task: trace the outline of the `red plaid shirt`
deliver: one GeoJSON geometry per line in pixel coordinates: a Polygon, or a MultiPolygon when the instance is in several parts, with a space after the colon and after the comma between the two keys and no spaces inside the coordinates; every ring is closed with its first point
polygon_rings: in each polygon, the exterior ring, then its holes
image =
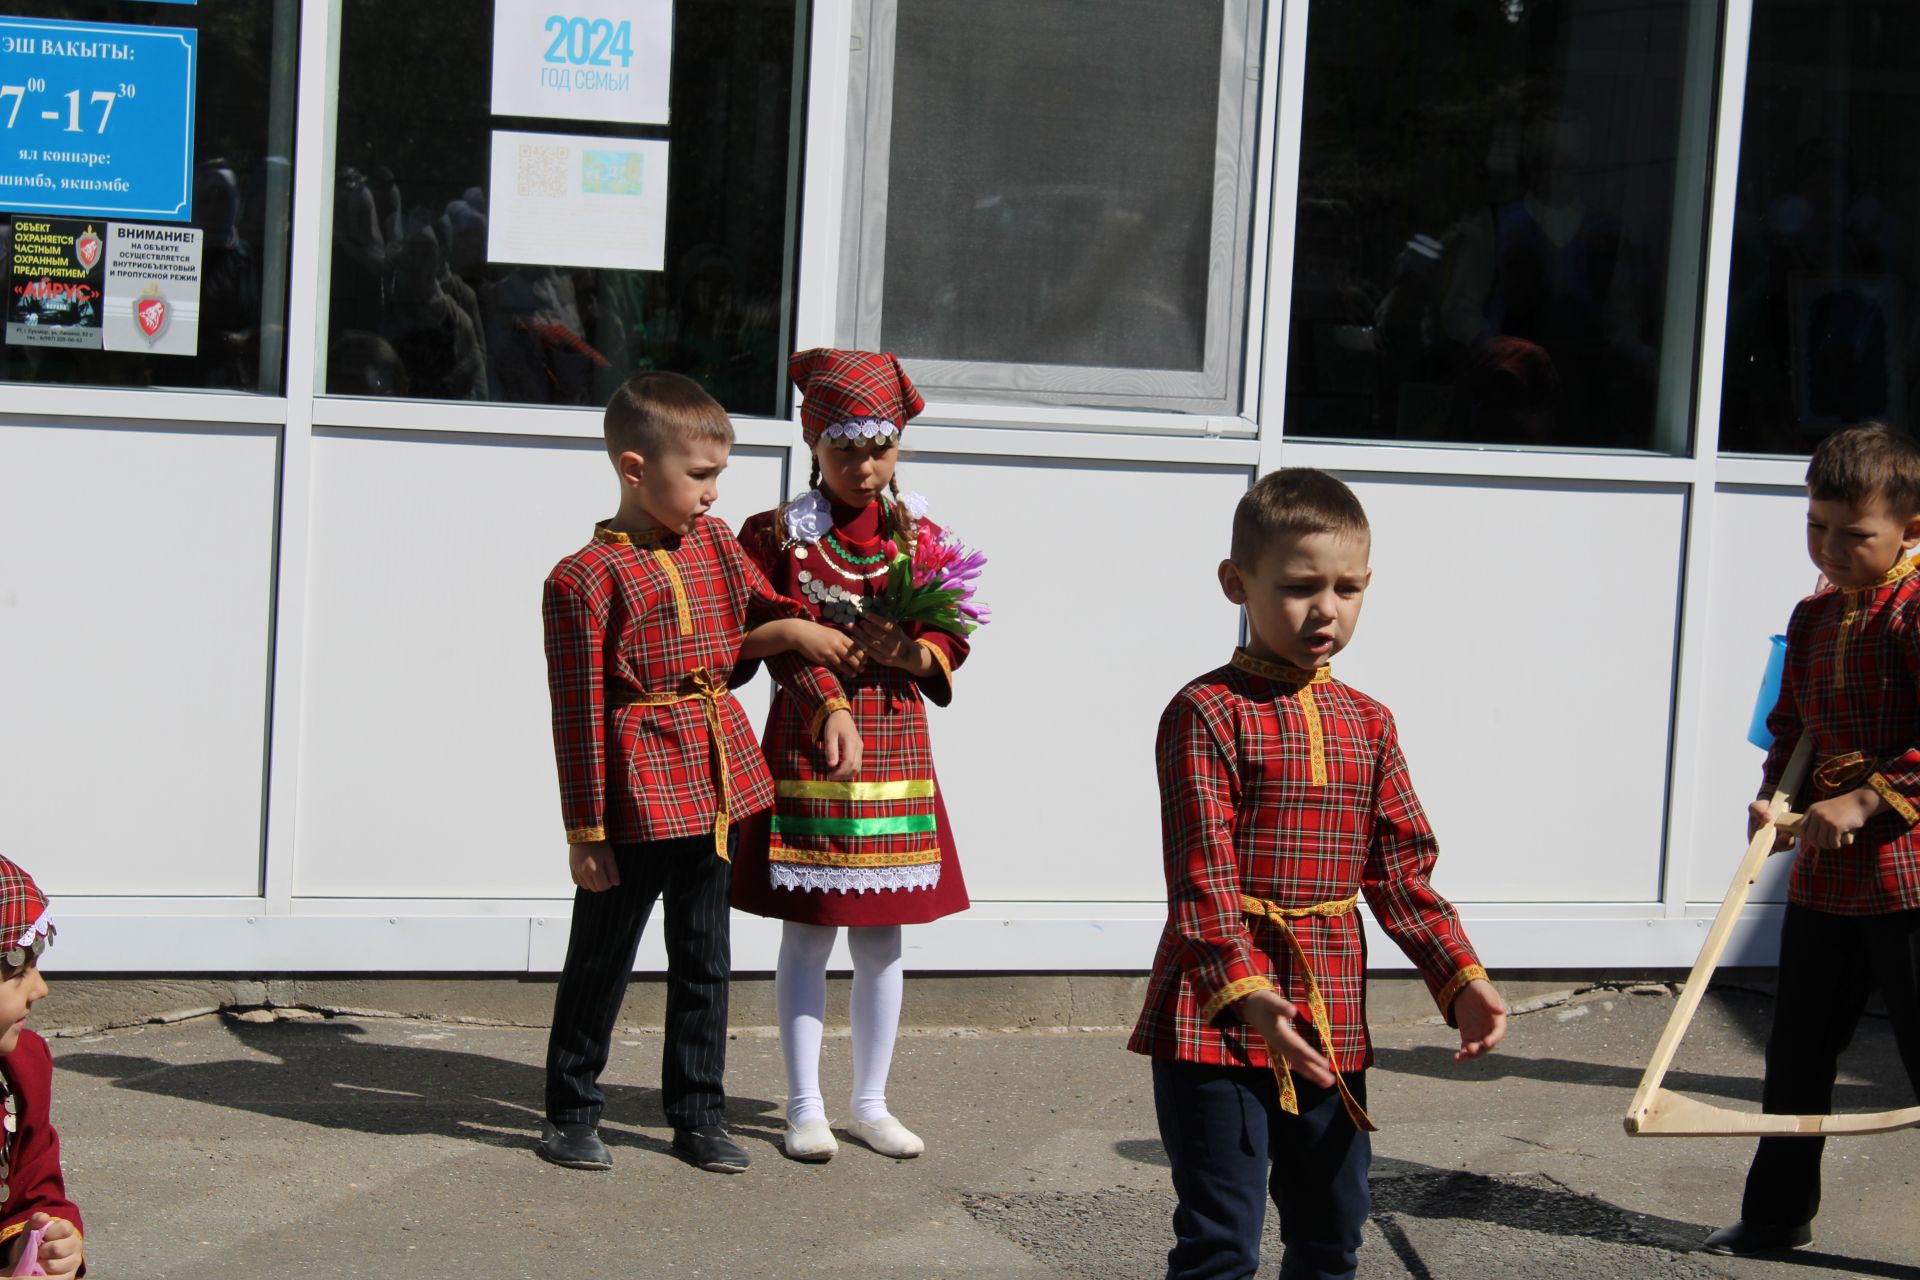
{"type": "MultiPolygon", "coordinates": [[[[597,526],[593,543],[559,563],[545,582],[543,609],[550,695],[564,821],[569,844],[605,840],[623,843],[684,837],[712,830],[719,802],[709,714],[718,716],[730,775],[730,807],[734,819],[765,808],[772,802],[772,784],[742,707],[726,690],[741,642],[749,628],[774,619],[806,616],[800,605],[777,594],[746,557],[723,521],[707,515],[684,538],[668,537],[653,545],[597,526]],[[717,700],[696,699],[658,706],[635,705],[648,696],[691,694],[701,670],[717,700]]],[[[785,653],[769,660],[770,668],[814,716],[844,696],[834,676],[785,653]]]]}
{"type": "Polygon", "coordinates": [[[1301,1009],[1300,1031],[1331,1047],[1343,1072],[1372,1064],[1364,1007],[1365,937],[1351,902],[1361,894],[1385,931],[1419,968],[1444,1015],[1467,983],[1485,975],[1452,907],[1429,883],[1438,847],[1406,771],[1392,717],[1384,706],[1320,671],[1312,673],[1260,661],[1238,650],[1231,664],[1194,680],[1178,693],[1161,718],[1156,748],[1169,914],[1130,1049],[1151,1056],[1226,1065],[1269,1066],[1265,1042],[1227,1008],[1252,991],[1276,989],[1301,1009]],[[1277,924],[1248,914],[1245,899],[1263,900],[1286,910],[1320,906],[1321,913],[1289,919],[1325,1002],[1330,1028],[1311,1028],[1306,981],[1277,924]]]}
{"type": "Polygon", "coordinates": [[[1873,587],[1827,590],[1801,601],[1791,616],[1781,694],[1767,723],[1775,738],[1765,763],[1760,798],[1769,799],[1803,733],[1812,733],[1814,769],[1796,809],[1868,785],[1879,793],[1889,808],[1869,821],[1850,847],[1802,853],[1793,869],[1788,897],[1794,903],[1843,916],[1877,914],[1920,908],[1920,770],[1920,571],[1920,561],[1900,562],[1873,587]]]}

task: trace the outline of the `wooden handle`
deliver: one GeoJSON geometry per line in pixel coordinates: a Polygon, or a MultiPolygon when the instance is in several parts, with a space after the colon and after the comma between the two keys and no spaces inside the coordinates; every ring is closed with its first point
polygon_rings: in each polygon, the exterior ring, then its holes
{"type": "MultiPolygon", "coordinates": [[[[1704,943],[1633,1097],[1625,1120],[1628,1132],[1638,1134],[1700,1002],[1749,895],[1752,884],[1771,853],[1776,829],[1771,823],[1755,833],[1706,936],[1704,943]]],[[[1812,736],[1803,733],[1770,800],[1769,811],[1776,821],[1789,812],[1790,805],[1811,767],[1812,736]]]]}
{"type": "MultiPolygon", "coordinates": [[[[1773,824],[1777,831],[1800,839],[1800,829],[1805,820],[1805,814],[1786,813],[1775,817],[1773,824]]],[[[1854,833],[1845,833],[1842,838],[1842,846],[1852,846],[1855,842],[1854,833]]]]}

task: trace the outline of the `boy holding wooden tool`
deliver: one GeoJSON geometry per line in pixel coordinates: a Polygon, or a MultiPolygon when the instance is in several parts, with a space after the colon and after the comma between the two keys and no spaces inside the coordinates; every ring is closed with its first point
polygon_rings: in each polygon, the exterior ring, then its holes
{"type": "MultiPolygon", "coordinates": [[[[1803,848],[1793,869],[1782,934],[1775,1019],[1766,1050],[1762,1108],[1765,1113],[1819,1115],[1830,1112],[1838,1060],[1874,988],[1881,991],[1909,1079],[1920,1092],[1920,831],[1920,621],[1920,445],[1877,423],[1835,432],[1814,451],[1808,471],[1807,553],[1831,586],[1800,602],[1791,617],[1780,697],[1766,723],[1775,738],[1764,767],[1761,796],[1771,796],[1803,735],[1811,737],[1813,767],[1804,818],[1793,830],[1803,848]]],[[[1805,1246],[1820,1199],[1821,1136],[1762,1137],[1747,1177],[1740,1220],[1710,1236],[1702,1248],[1716,1254],[1758,1254],[1805,1246]]],[[[1764,798],[1750,808],[1750,836],[1770,821],[1764,798]]]]}

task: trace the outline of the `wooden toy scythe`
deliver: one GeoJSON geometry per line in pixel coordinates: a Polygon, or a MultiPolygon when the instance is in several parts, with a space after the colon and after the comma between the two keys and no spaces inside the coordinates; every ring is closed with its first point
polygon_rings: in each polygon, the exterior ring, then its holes
{"type": "Polygon", "coordinates": [[[1769,803],[1772,820],[1757,830],[1737,871],[1623,1120],[1628,1135],[1681,1137],[1838,1136],[1883,1133],[1920,1125],[1920,1105],[1870,1114],[1836,1115],[1802,1115],[1746,1113],[1680,1096],[1661,1085],[1699,1005],[1760,870],[1772,852],[1777,833],[1797,830],[1802,817],[1788,812],[1791,800],[1805,779],[1810,764],[1811,736],[1803,734],[1769,803]]]}

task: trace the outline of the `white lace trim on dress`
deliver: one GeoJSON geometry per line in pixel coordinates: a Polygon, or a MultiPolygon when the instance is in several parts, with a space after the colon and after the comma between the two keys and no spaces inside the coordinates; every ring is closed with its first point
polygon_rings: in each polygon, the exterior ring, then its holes
{"type": "Polygon", "coordinates": [[[932,863],[912,866],[857,868],[811,866],[786,863],[772,863],[769,867],[771,883],[775,888],[802,891],[859,893],[889,891],[908,891],[934,888],[939,881],[940,864],[932,863]]]}

